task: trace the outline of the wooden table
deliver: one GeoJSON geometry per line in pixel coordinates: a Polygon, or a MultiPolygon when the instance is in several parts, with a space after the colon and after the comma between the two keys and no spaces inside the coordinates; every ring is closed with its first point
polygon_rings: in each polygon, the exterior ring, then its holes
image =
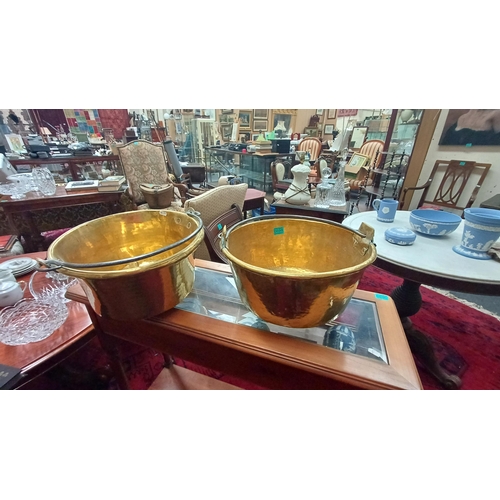
{"type": "MultiPolygon", "coordinates": [[[[0,364],[21,369],[21,378],[17,382],[15,387],[19,387],[48,370],[79,349],[95,336],[95,332],[85,306],[79,303],[70,301],[66,304],[70,312],[64,324],[45,340],[20,346],[9,346],[0,342],[0,364]]],[[[46,251],[37,253],[25,254],[21,257],[46,258],[46,251]]],[[[32,273],[19,277],[17,281],[24,281],[28,283],[32,273]]],[[[22,256],[13,256],[0,260],[1,263],[22,256]]],[[[26,288],[24,298],[32,297],[26,288]]]]}
{"type": "MultiPolygon", "coordinates": [[[[93,204],[107,204],[110,214],[120,211],[119,201],[124,191],[112,192],[103,192],[83,190],[67,192],[63,186],[57,186],[55,196],[45,196],[38,192],[28,192],[25,199],[11,200],[9,196],[0,196],[0,206],[5,213],[11,227],[12,234],[23,236],[26,242],[25,251],[38,251],[44,239],[34,217],[34,212],[69,207],[75,207],[93,204]],[[25,227],[29,227],[29,232],[17,226],[15,216],[20,216],[25,223],[25,227]]],[[[50,223],[50,229],[61,229],[68,227],[66,220],[63,224],[53,219],[50,223]]]]}
{"type": "Polygon", "coordinates": [[[264,205],[266,192],[251,188],[248,188],[245,197],[243,207],[243,213],[246,219],[246,211],[256,209],[260,210],[260,215],[264,215],[264,205]]]}
{"type": "MultiPolygon", "coordinates": [[[[116,342],[117,338],[140,344],[220,372],[238,377],[271,389],[422,389],[420,380],[393,302],[389,297],[358,290],[353,297],[367,302],[366,306],[371,308],[375,305],[380,324],[381,345],[385,346],[387,362],[367,356],[349,353],[297,338],[297,329],[293,329],[293,336],[270,332],[241,324],[222,320],[219,316],[206,315],[175,308],[150,319],[127,321],[111,320],[97,316],[91,308],[82,288],[78,285],[68,290],[67,296],[73,300],[87,305],[102,346],[107,350],[119,384],[122,389],[128,387],[116,342]]],[[[229,280],[232,276],[229,266],[195,259],[195,265],[210,275],[204,279],[217,293],[197,287],[195,300],[204,300],[210,310],[228,314],[236,314],[244,319],[249,311],[238,301],[237,292],[229,280]]],[[[363,320],[368,315],[352,313],[351,321],[363,320]]],[[[373,338],[371,325],[367,335],[373,338]]],[[[279,333],[283,328],[274,326],[279,333]]],[[[300,332],[307,337],[308,332],[300,332]]]]}
{"type": "Polygon", "coordinates": [[[409,222],[410,211],[397,211],[394,223],[386,223],[378,221],[376,211],[356,213],[346,218],[342,223],[348,227],[358,230],[362,221],[375,229],[374,242],[377,248],[377,258],[374,265],[402,278],[404,282],[392,292],[391,296],[394,300],[402,321],[411,348],[415,355],[419,357],[424,367],[447,388],[458,388],[461,383],[459,378],[446,372],[439,366],[431,344],[424,334],[414,329],[409,317],[417,313],[421,306],[422,300],[419,288],[424,284],[447,290],[489,295],[500,295],[500,264],[492,260],[478,260],[465,257],[454,252],[451,248],[461,242],[464,222],[451,234],[440,237],[427,236],[417,233],[417,239],[412,246],[402,246],[391,244],[385,240],[384,231],[391,227],[403,227],[411,229],[409,222]]]}
{"type": "Polygon", "coordinates": [[[70,174],[73,180],[80,180],[84,178],[81,169],[81,167],[87,164],[100,164],[103,162],[109,162],[113,165],[115,173],[118,174],[123,175],[123,171],[120,160],[118,155],[96,156],[98,155],[89,155],[87,156],[53,157],[45,159],[27,157],[20,159],[9,159],[10,163],[15,167],[26,165],[33,167],[34,166],[62,165],[70,174]]]}
{"type": "Polygon", "coordinates": [[[348,214],[349,208],[349,203],[348,201],[344,207],[324,208],[314,207],[314,199],[311,199],[307,205],[294,205],[282,200],[275,201],[272,206],[276,208],[276,213],[279,214],[300,215],[304,216],[315,217],[341,223],[348,214]]]}

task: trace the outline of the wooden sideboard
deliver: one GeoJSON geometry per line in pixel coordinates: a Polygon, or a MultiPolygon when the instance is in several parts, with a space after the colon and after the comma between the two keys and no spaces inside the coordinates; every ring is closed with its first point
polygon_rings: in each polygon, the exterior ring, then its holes
{"type": "Polygon", "coordinates": [[[73,180],[81,180],[83,175],[81,169],[88,164],[101,164],[104,162],[109,162],[112,169],[119,174],[123,174],[123,172],[119,158],[119,156],[115,155],[100,156],[94,155],[90,155],[88,156],[54,157],[44,159],[27,157],[20,159],[9,159],[10,163],[16,168],[19,166],[27,165],[32,167],[35,166],[61,165],[63,169],[62,172],[70,174],[73,180]]]}
{"type": "Polygon", "coordinates": [[[107,215],[121,211],[120,199],[124,195],[123,191],[113,192],[83,191],[75,191],[67,192],[63,186],[57,186],[54,196],[44,196],[37,192],[28,192],[25,199],[11,200],[9,196],[0,196],[0,205],[6,216],[12,233],[23,237],[25,241],[25,251],[29,252],[41,250],[43,239],[41,232],[49,230],[62,229],[73,226],[100,216],[107,215]],[[106,213],[89,211],[88,214],[78,213],[85,211],[85,207],[91,205],[103,205],[107,208],[106,213]],[[68,217],[58,217],[53,209],[72,208],[68,217]],[[76,207],[81,207],[80,212],[76,207]]]}

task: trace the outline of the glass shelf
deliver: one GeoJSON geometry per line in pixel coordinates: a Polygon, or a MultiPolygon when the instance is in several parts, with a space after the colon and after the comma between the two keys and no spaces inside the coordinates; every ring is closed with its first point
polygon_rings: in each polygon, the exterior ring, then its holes
{"type": "Polygon", "coordinates": [[[177,308],[232,323],[272,332],[281,335],[293,337],[303,341],[320,345],[326,349],[335,348],[350,354],[375,360],[388,365],[387,351],[384,344],[381,326],[375,302],[353,298],[349,303],[346,309],[337,319],[319,327],[303,329],[289,328],[265,322],[258,318],[242,303],[232,274],[200,268],[196,268],[195,281],[193,291],[177,308]],[[345,326],[349,330],[338,328],[339,324],[345,326]],[[353,337],[344,336],[351,331],[353,337]]]}

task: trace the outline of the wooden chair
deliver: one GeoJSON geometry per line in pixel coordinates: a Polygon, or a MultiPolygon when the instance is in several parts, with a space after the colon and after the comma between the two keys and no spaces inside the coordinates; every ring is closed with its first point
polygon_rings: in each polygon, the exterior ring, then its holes
{"type": "Polygon", "coordinates": [[[162,184],[167,184],[172,183],[178,190],[178,195],[180,198],[179,205],[182,206],[186,198],[188,187],[183,184],[173,182],[167,168],[167,163],[163,146],[154,144],[146,140],[138,139],[117,147],[119,157],[124,170],[128,185],[128,189],[132,199],[137,208],[141,209],[145,209],[149,208],[146,202],[143,194],[139,187],[141,183],[162,184]]]}
{"type": "Polygon", "coordinates": [[[287,168],[287,162],[275,161],[270,164],[271,172],[272,186],[274,192],[286,192],[290,186],[292,180],[289,173],[289,168],[287,168]]]}
{"type": "MultiPolygon", "coordinates": [[[[242,211],[248,186],[246,183],[234,185],[223,185],[209,190],[198,196],[186,200],[184,206],[184,210],[192,209],[199,213],[204,225],[208,226],[211,222],[229,210],[236,203],[242,211]]],[[[194,256],[201,259],[210,260],[210,255],[206,243],[202,242],[196,251],[194,256]]]]}
{"type": "Polygon", "coordinates": [[[414,192],[419,189],[423,191],[416,207],[444,209],[462,215],[465,208],[470,208],[474,202],[481,186],[485,179],[490,168],[491,164],[468,161],[453,160],[447,161],[437,159],[427,182],[421,186],[404,188],[400,206],[403,206],[408,192],[414,192]]]}
{"type": "Polygon", "coordinates": [[[211,261],[228,264],[228,262],[220,247],[220,237],[222,229],[225,225],[229,229],[234,225],[242,220],[243,220],[243,214],[241,209],[237,204],[233,204],[230,210],[221,215],[208,224],[204,226],[204,239],[211,261]]]}

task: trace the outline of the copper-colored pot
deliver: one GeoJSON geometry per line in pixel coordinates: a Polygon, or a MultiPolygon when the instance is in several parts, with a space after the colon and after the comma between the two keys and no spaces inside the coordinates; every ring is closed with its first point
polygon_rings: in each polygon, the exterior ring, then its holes
{"type": "Polygon", "coordinates": [[[47,261],[40,261],[49,268],[58,269],[61,273],[78,278],[95,312],[99,315],[119,320],[140,319],[157,315],[175,306],[189,294],[194,284],[194,252],[203,240],[203,223],[198,215],[165,210],[139,210],[106,216],[80,225],[58,237],[48,250],[47,261]]]}
{"type": "Polygon", "coordinates": [[[278,325],[296,328],[306,328],[323,324],[337,317],[346,308],[365,270],[376,259],[376,251],[370,237],[335,222],[308,217],[282,215],[257,217],[239,222],[227,231],[222,240],[222,250],[230,264],[242,301],[261,319],[278,325]]]}

